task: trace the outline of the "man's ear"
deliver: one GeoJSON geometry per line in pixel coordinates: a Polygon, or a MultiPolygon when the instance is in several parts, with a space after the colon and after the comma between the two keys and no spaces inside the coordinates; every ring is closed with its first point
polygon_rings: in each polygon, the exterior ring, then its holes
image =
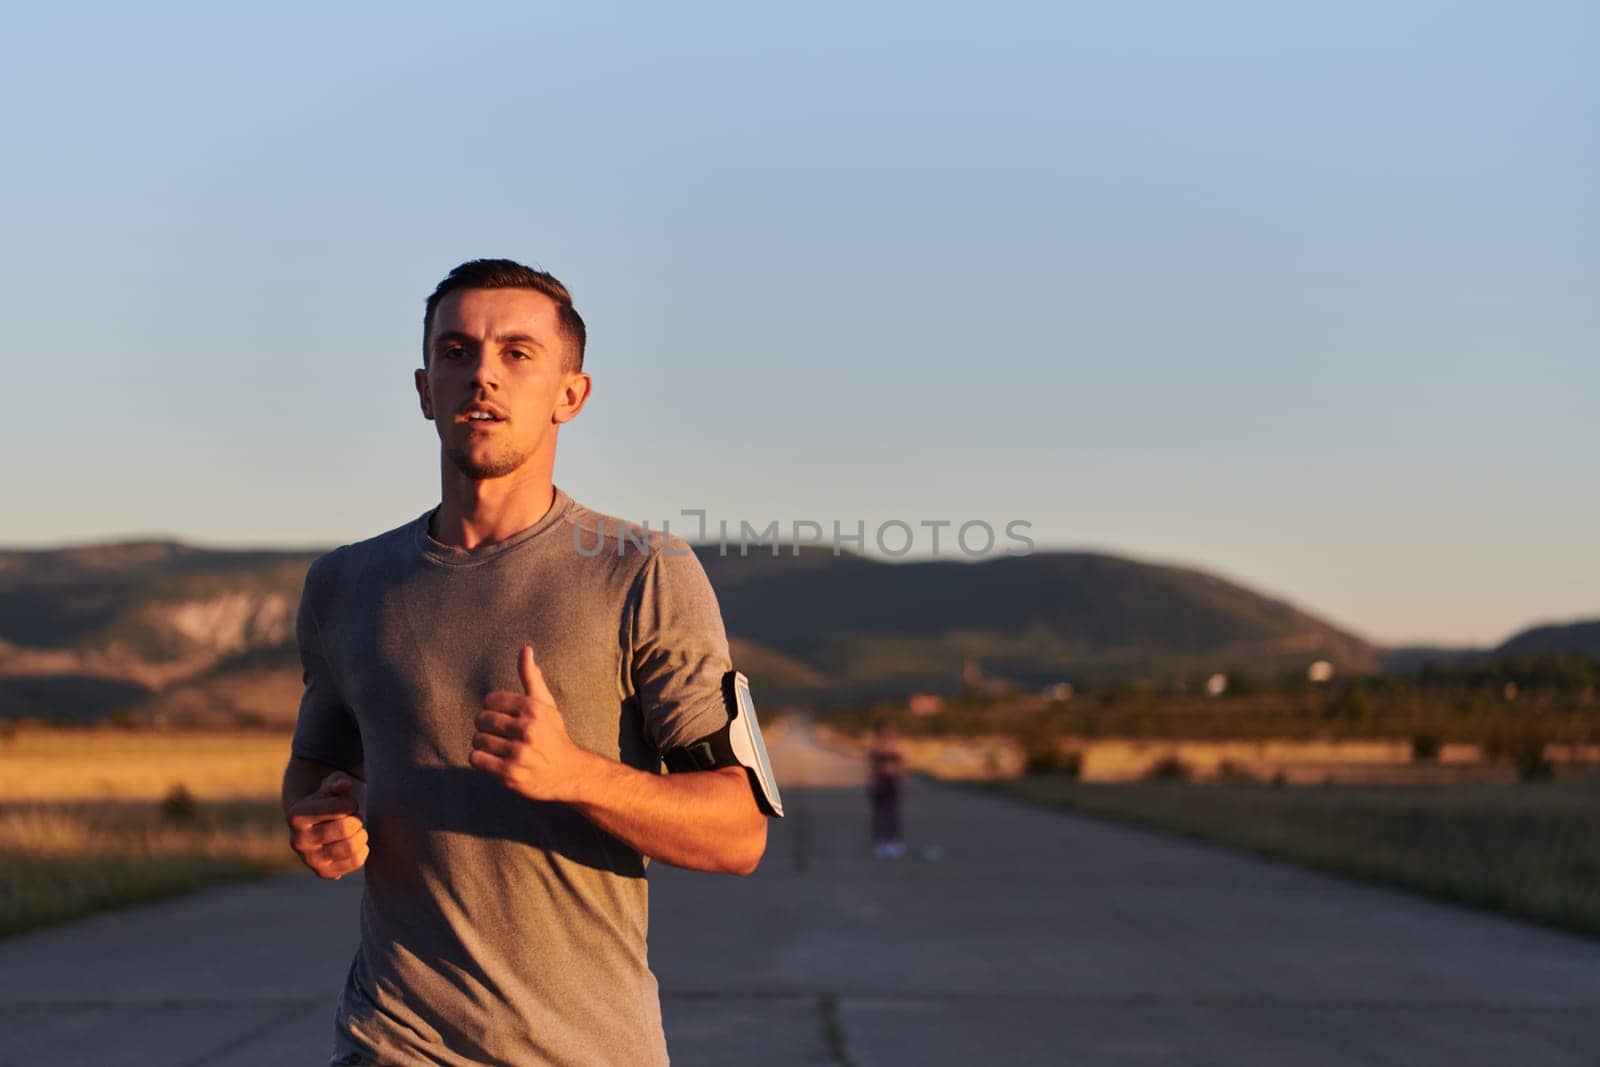
{"type": "Polygon", "coordinates": [[[557,424],[563,424],[576,417],[583,407],[592,389],[592,379],[587,373],[575,372],[565,375],[562,392],[558,395],[558,403],[552,414],[552,421],[557,424]]]}
{"type": "Polygon", "coordinates": [[[421,408],[425,418],[431,421],[434,417],[427,379],[427,371],[423,369],[417,369],[414,373],[414,381],[419,397],[421,408]]]}

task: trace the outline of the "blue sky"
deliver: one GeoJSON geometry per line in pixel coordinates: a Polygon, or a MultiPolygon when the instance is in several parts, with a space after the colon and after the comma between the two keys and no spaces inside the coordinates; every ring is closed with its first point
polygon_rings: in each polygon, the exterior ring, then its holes
{"type": "Polygon", "coordinates": [[[1040,547],[1087,547],[1200,565],[1298,603],[1380,641],[1495,642],[1527,623],[1600,614],[1600,433],[1593,412],[1600,385],[1600,135],[1594,4],[1403,3],[808,6],[774,14],[739,5],[480,5],[469,16],[407,5],[53,7],[1,14],[0,108],[9,164],[0,170],[0,316],[9,337],[0,543],[27,546],[165,534],[205,544],[312,545],[354,540],[413,518],[437,499],[436,441],[412,395],[422,297],[456,261],[499,254],[545,265],[569,283],[590,326],[594,399],[563,436],[556,480],[591,507],[654,523],[692,507],[732,521],[1028,520],[1040,547]]]}

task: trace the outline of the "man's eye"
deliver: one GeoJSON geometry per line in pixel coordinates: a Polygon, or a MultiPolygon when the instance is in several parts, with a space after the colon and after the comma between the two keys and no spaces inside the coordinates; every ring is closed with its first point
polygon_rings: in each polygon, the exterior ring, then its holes
{"type": "Polygon", "coordinates": [[[453,346],[443,349],[440,354],[442,359],[455,359],[462,355],[464,351],[460,346],[453,346]]]}
{"type": "Polygon", "coordinates": [[[514,359],[532,359],[531,353],[518,349],[513,349],[508,352],[509,356],[514,359]]]}

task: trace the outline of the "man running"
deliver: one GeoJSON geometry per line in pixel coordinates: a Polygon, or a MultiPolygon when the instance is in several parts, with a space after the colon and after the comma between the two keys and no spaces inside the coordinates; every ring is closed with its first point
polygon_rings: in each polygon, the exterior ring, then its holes
{"type": "Polygon", "coordinates": [[[551,275],[505,260],[478,260],[456,267],[425,302],[423,368],[414,373],[421,409],[440,437],[440,504],[399,528],[320,556],[308,571],[297,624],[305,687],[282,793],[293,847],[319,877],[334,879],[364,867],[360,942],[336,1009],[334,1064],[667,1064],[657,987],[646,957],[648,859],[704,871],[749,874],[763,857],[767,824],[744,766],[661,775],[661,758],[729,726],[723,682],[732,667],[720,611],[704,571],[687,545],[587,509],[552,482],[558,431],[581,412],[592,386],[583,366],[585,327],[565,287],[551,275]]]}

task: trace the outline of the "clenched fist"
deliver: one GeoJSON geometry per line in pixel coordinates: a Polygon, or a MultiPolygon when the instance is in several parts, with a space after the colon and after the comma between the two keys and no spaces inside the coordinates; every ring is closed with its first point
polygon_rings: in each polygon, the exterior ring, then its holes
{"type": "Polygon", "coordinates": [[[485,696],[483,709],[474,720],[477,729],[468,758],[469,765],[497,777],[507,787],[533,800],[571,800],[591,761],[598,758],[572,741],[554,699],[536,662],[531,646],[522,647],[518,666],[524,693],[494,691],[485,696]]]}
{"type": "Polygon", "coordinates": [[[368,836],[362,818],[363,783],[342,772],[333,772],[325,778],[316,792],[293,805],[287,812],[291,846],[305,864],[321,878],[336,880],[362,866],[369,855],[368,836]]]}

